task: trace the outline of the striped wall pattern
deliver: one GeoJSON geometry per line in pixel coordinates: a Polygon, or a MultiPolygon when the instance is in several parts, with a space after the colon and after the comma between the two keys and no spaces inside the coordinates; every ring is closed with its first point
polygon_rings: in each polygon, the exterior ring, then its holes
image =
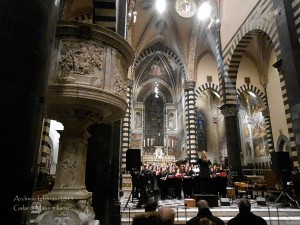
{"type": "Polygon", "coordinates": [[[126,152],[129,148],[130,144],[130,138],[131,128],[130,130],[131,124],[131,112],[132,92],[132,80],[128,80],[127,91],[127,103],[128,105],[125,116],[124,117],[122,120],[122,124],[121,143],[121,171],[126,171],[126,152]]]}
{"type": "Polygon", "coordinates": [[[274,142],[272,133],[272,129],[269,112],[268,109],[268,102],[267,97],[263,92],[253,85],[251,84],[244,84],[244,85],[237,89],[237,94],[240,95],[241,95],[243,91],[250,90],[254,93],[263,101],[264,105],[264,109],[267,109],[263,111],[263,115],[265,119],[266,128],[267,134],[267,142],[269,151],[274,151],[274,142]]]}
{"type": "Polygon", "coordinates": [[[186,148],[190,159],[193,158],[197,157],[197,148],[196,150],[197,144],[197,133],[196,122],[195,101],[195,90],[194,92],[195,86],[195,82],[191,81],[187,81],[185,84],[185,104],[186,124],[186,134],[187,132],[186,139],[186,148]]]}
{"type": "Polygon", "coordinates": [[[294,167],[299,167],[299,165],[297,153],[295,137],[292,126],[292,121],[291,114],[288,102],[288,97],[286,92],[286,88],[285,79],[281,72],[279,70],[281,88],[283,95],[283,101],[285,108],[285,112],[288,128],[290,145],[291,149],[291,160],[293,164],[294,167]]]}
{"type": "Polygon", "coordinates": [[[50,169],[49,164],[51,162],[47,162],[47,161],[51,155],[51,144],[52,142],[49,135],[50,133],[50,119],[44,119],[44,123],[43,124],[41,141],[40,150],[40,158],[39,160],[40,168],[44,170],[48,170],[50,169]]]}
{"type": "Polygon", "coordinates": [[[228,76],[227,71],[223,68],[225,68],[223,58],[222,56],[220,43],[217,40],[216,45],[216,54],[217,58],[216,58],[218,66],[218,70],[219,84],[220,85],[219,87],[220,101],[221,105],[223,105],[225,104],[225,100],[224,96],[225,92],[224,91],[225,87],[224,82],[224,77],[226,77],[228,76]]]}
{"type": "MultiPolygon", "coordinates": [[[[294,18],[295,23],[295,27],[297,35],[297,38],[300,44],[300,0],[292,0],[292,6],[294,18]]],[[[294,167],[296,167],[296,168],[300,166],[299,163],[297,153],[295,138],[293,131],[289,132],[290,143],[291,145],[291,151],[292,157],[291,159],[293,163],[294,167]]],[[[291,125],[291,122],[290,113],[288,113],[288,117],[287,120],[289,123],[291,125]]],[[[289,130],[291,130],[291,126],[290,127],[289,125],[289,130]]]]}
{"type": "Polygon", "coordinates": [[[109,29],[115,32],[116,32],[116,18],[117,14],[116,5],[116,0],[93,0],[94,4],[94,14],[93,23],[97,24],[102,27],[109,29]]]}
{"type": "Polygon", "coordinates": [[[244,35],[243,37],[236,46],[236,48],[232,56],[231,57],[230,62],[226,64],[227,77],[226,75],[225,80],[225,81],[226,103],[229,104],[234,104],[232,105],[238,104],[236,96],[236,85],[237,75],[240,63],[245,52],[245,51],[249,44],[256,36],[261,35],[270,43],[270,39],[266,34],[259,30],[253,30],[244,35]]]}
{"type": "Polygon", "coordinates": [[[141,62],[147,58],[155,54],[160,54],[170,58],[173,59],[176,64],[179,68],[180,72],[181,70],[185,79],[187,78],[186,75],[186,70],[185,66],[179,57],[173,51],[169,49],[165,49],[164,51],[153,51],[153,49],[152,48],[148,48],[142,52],[141,53],[137,58],[133,64],[133,67],[134,69],[138,67],[141,62]]]}
{"type": "Polygon", "coordinates": [[[196,99],[200,96],[202,92],[208,89],[212,89],[213,90],[219,94],[219,89],[218,85],[215,84],[211,82],[207,83],[206,83],[202,85],[195,89],[195,97],[196,99]]]}
{"type": "MultiPolygon", "coordinates": [[[[241,58],[245,48],[247,47],[247,41],[252,32],[264,32],[264,36],[268,38],[277,56],[277,59],[281,59],[281,53],[276,24],[273,9],[273,5],[272,0],[261,0],[249,15],[249,16],[241,26],[230,42],[223,48],[223,55],[225,66],[224,81],[224,89],[225,93],[220,93],[225,96],[224,103],[231,104],[237,104],[237,99],[233,97],[232,93],[235,89],[236,75],[241,58]]],[[[287,125],[289,129],[289,134],[291,146],[291,152],[293,159],[293,164],[299,164],[297,157],[297,153],[295,139],[292,127],[292,123],[286,90],[284,75],[280,77],[281,84],[281,88],[284,101],[284,105],[286,112],[287,125]]],[[[294,11],[295,20],[298,37],[300,32],[299,25],[299,0],[293,0],[292,4],[294,11]]]]}
{"type": "Polygon", "coordinates": [[[246,21],[242,24],[240,28],[234,37],[224,49],[223,53],[225,65],[225,71],[228,72],[224,74],[224,90],[225,104],[230,104],[237,105],[236,90],[236,78],[239,65],[245,50],[252,39],[256,35],[265,33],[264,36],[269,40],[273,47],[278,58],[280,58],[280,51],[277,31],[276,28],[276,24],[273,11],[273,5],[271,0],[265,0],[258,3],[256,7],[250,14],[246,21]]]}
{"type": "Polygon", "coordinates": [[[292,0],[292,5],[294,17],[295,25],[296,30],[299,43],[300,43],[300,0],[292,0]]]}

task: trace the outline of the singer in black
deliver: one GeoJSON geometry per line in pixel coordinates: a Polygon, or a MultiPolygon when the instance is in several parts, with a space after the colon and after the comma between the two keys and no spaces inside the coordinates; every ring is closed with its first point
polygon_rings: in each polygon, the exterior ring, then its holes
{"type": "Polygon", "coordinates": [[[200,182],[201,194],[209,194],[210,175],[210,171],[209,166],[212,164],[208,156],[205,151],[202,151],[198,160],[199,170],[200,168],[199,174],[200,182]]]}

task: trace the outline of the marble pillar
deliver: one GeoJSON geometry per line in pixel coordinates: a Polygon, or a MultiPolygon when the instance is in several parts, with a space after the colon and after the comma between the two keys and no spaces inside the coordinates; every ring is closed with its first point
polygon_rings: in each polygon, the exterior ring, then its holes
{"type": "Polygon", "coordinates": [[[228,165],[230,169],[240,177],[242,176],[242,171],[240,154],[241,152],[241,142],[239,130],[238,113],[238,109],[236,105],[222,105],[224,106],[220,107],[221,111],[224,116],[225,128],[225,132],[227,148],[228,158],[228,165]]]}
{"type": "Polygon", "coordinates": [[[276,19],[276,23],[278,34],[278,40],[280,44],[281,57],[278,62],[274,65],[284,77],[284,81],[286,92],[288,106],[284,107],[289,108],[290,114],[290,119],[292,126],[290,130],[292,130],[290,135],[291,147],[291,158],[294,169],[298,168],[300,165],[300,115],[300,75],[300,53],[299,34],[298,30],[299,22],[296,16],[297,7],[294,5],[297,1],[276,0],[272,0],[274,7],[275,15],[276,19]]]}
{"type": "Polygon", "coordinates": [[[87,191],[85,185],[86,158],[87,148],[87,143],[89,135],[86,130],[79,131],[69,130],[65,126],[63,131],[60,131],[60,148],[58,157],[58,161],[56,169],[56,175],[55,184],[52,190],[48,195],[49,198],[66,198],[64,197],[75,199],[85,199],[90,198],[92,194],[87,191]]]}
{"type": "Polygon", "coordinates": [[[195,82],[193,81],[187,81],[185,84],[185,104],[186,110],[185,108],[186,114],[186,127],[187,135],[186,133],[187,150],[189,158],[189,162],[192,158],[197,158],[197,154],[196,137],[197,139],[196,132],[196,128],[195,107],[195,92],[194,94],[195,82]]]}
{"type": "Polygon", "coordinates": [[[48,204],[48,208],[52,210],[45,210],[40,214],[36,220],[36,224],[55,224],[56,222],[78,224],[99,224],[99,220],[94,220],[95,214],[91,205],[92,199],[92,193],[87,191],[85,184],[86,163],[88,139],[90,135],[87,130],[88,122],[87,118],[83,119],[80,117],[71,117],[65,118],[62,121],[64,125],[64,130],[60,131],[60,146],[56,171],[55,184],[51,192],[44,196],[42,204],[48,204]],[[80,206],[84,203],[84,209],[80,206]]]}

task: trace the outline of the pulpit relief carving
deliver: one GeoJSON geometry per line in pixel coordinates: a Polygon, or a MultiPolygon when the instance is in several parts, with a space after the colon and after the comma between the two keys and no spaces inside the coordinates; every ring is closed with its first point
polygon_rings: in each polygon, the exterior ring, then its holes
{"type": "Polygon", "coordinates": [[[64,158],[61,165],[61,186],[64,187],[71,187],[75,184],[76,172],[77,154],[77,150],[74,146],[70,145],[68,145],[66,151],[64,155],[64,158]]]}
{"type": "Polygon", "coordinates": [[[90,85],[102,86],[103,76],[102,66],[103,60],[103,48],[93,43],[78,41],[66,40],[62,40],[61,43],[59,63],[58,72],[58,79],[57,77],[59,83],[86,83],[90,85]]]}

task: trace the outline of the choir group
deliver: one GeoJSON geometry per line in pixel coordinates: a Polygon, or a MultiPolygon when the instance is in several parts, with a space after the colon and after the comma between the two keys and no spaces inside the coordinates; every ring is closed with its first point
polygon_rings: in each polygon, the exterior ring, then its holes
{"type": "Polygon", "coordinates": [[[200,157],[197,162],[198,163],[189,165],[187,164],[183,165],[169,164],[164,165],[156,164],[150,164],[146,163],[142,165],[140,171],[136,171],[132,174],[133,182],[133,194],[140,199],[138,205],[144,204],[150,197],[154,197],[156,200],[171,199],[178,198],[176,199],[189,198],[194,194],[213,194],[222,197],[226,197],[227,177],[226,172],[221,165],[215,164],[211,164],[209,160],[205,161],[205,157],[200,157]]]}

